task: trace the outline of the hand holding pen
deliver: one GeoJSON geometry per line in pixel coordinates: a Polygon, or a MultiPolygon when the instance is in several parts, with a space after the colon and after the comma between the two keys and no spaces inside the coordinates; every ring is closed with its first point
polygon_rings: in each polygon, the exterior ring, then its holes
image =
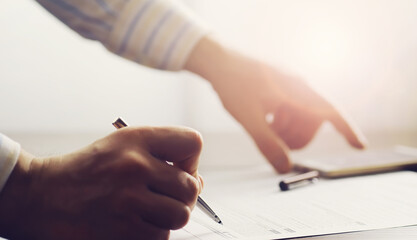
{"type": "Polygon", "coordinates": [[[77,151],[62,155],[46,157],[35,157],[22,150],[14,170],[1,194],[0,201],[0,235],[9,239],[37,239],[50,240],[63,238],[80,240],[95,239],[105,240],[124,239],[168,239],[171,230],[182,228],[188,222],[192,209],[196,203],[201,189],[197,176],[198,161],[202,146],[202,140],[197,132],[188,128],[174,127],[130,127],[115,131],[108,135],[77,151]],[[169,166],[165,161],[169,161],[178,167],[169,166]]]}
{"type": "MultiPolygon", "coordinates": [[[[211,209],[209,205],[199,196],[198,195],[197,203],[197,207],[204,213],[216,222],[220,224],[222,224],[222,222],[215,212],[211,209]]],[[[121,118],[118,118],[113,124],[117,129],[120,129],[128,126],[127,125],[121,118]]],[[[194,169],[196,174],[198,174],[196,172],[196,166],[194,169]]],[[[197,175],[195,177],[199,178],[199,176],[197,175]]],[[[174,140],[175,142],[175,138],[170,140],[174,140]]]]}

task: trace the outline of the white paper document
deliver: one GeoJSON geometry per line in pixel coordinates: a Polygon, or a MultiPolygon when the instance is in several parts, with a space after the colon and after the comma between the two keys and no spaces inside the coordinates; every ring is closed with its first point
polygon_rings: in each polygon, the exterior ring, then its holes
{"type": "MultiPolygon", "coordinates": [[[[277,239],[328,234],[413,225],[417,225],[417,173],[411,172],[398,172],[375,175],[334,180],[327,180],[301,188],[283,192],[277,190],[277,176],[269,175],[263,178],[246,177],[235,186],[239,191],[232,191],[233,196],[221,197],[213,196],[217,188],[212,188],[208,203],[222,220],[224,225],[217,224],[197,209],[193,211],[191,220],[184,229],[171,232],[171,239],[179,240],[190,239],[277,239]],[[253,187],[253,193],[249,193],[253,187]]],[[[222,196],[227,195],[224,188],[233,188],[233,184],[226,184],[218,189],[222,196]]]]}

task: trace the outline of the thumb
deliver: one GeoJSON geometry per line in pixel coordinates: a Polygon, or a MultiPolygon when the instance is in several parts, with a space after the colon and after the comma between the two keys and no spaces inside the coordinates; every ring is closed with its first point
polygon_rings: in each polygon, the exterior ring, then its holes
{"type": "Polygon", "coordinates": [[[251,124],[246,128],[249,133],[252,137],[260,150],[270,163],[278,172],[283,173],[290,171],[292,167],[290,160],[289,153],[290,152],[289,148],[281,138],[277,135],[274,132],[270,127],[264,118],[260,118],[254,120],[252,124],[251,124]]]}

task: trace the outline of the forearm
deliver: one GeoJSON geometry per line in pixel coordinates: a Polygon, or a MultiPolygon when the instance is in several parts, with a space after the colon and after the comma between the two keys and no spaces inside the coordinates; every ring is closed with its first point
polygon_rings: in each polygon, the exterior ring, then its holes
{"type": "Polygon", "coordinates": [[[207,31],[185,7],[176,1],[162,0],[130,0],[126,1],[112,0],[88,1],[56,0],[37,0],[39,3],[64,23],[84,37],[99,41],[112,52],[123,57],[143,65],[165,70],[182,70],[190,52],[194,46],[207,31]]]}

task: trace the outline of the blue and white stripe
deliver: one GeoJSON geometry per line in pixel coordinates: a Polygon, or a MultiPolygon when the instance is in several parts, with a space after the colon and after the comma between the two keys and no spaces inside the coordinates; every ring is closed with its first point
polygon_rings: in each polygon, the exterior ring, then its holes
{"type": "Polygon", "coordinates": [[[162,0],[42,0],[36,0],[63,22],[84,37],[99,41],[111,51],[121,56],[144,65],[165,70],[181,70],[195,44],[206,34],[206,30],[196,23],[195,18],[182,6],[176,1],[162,0]]]}

